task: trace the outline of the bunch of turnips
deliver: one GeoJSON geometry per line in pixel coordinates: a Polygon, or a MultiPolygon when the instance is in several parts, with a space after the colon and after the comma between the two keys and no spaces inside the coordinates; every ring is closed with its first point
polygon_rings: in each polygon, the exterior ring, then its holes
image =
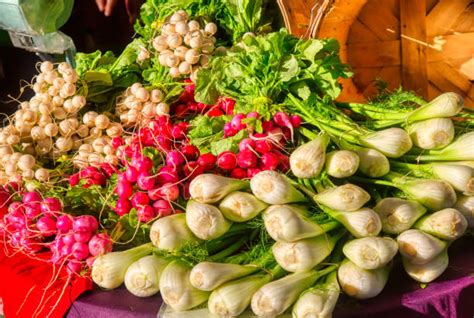
{"type": "Polygon", "coordinates": [[[405,91],[383,92],[369,104],[335,102],[340,92],[339,78],[350,76],[349,68],[340,62],[335,40],[297,39],[284,29],[270,33],[263,3],[236,4],[226,1],[189,1],[182,3],[149,0],[143,5],[136,38],[117,58],[111,53],[78,54],[76,69],[65,63],[42,62],[31,86],[35,96],[20,106],[0,131],[0,239],[7,247],[34,256],[48,251],[48,261],[72,275],[90,276],[99,288],[112,289],[124,285],[134,296],[145,297],[160,293],[166,305],[177,312],[206,308],[214,315],[233,318],[247,311],[266,318],[292,312],[293,317],[330,317],[341,292],[357,299],[373,298],[383,291],[393,266],[403,266],[409,277],[426,284],[438,278],[449,267],[448,249],[452,242],[462,237],[474,224],[474,113],[464,107],[461,96],[447,92],[429,102],[405,91]]]}

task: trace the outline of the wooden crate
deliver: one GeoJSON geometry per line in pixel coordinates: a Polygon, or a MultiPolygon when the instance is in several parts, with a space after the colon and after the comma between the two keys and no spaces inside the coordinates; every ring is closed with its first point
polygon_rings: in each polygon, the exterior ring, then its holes
{"type": "Polygon", "coordinates": [[[375,82],[379,79],[387,83],[391,89],[401,86],[414,91],[428,99],[432,99],[443,92],[452,91],[463,95],[467,106],[474,107],[474,1],[470,0],[314,0],[308,1],[280,0],[278,2],[285,18],[285,23],[292,33],[299,36],[311,36],[306,30],[311,23],[311,9],[315,4],[320,7],[326,5],[327,9],[321,19],[318,32],[311,34],[322,38],[329,37],[337,38],[341,44],[341,59],[352,66],[355,74],[353,78],[343,81],[344,90],[339,99],[362,101],[376,92],[375,82]]]}

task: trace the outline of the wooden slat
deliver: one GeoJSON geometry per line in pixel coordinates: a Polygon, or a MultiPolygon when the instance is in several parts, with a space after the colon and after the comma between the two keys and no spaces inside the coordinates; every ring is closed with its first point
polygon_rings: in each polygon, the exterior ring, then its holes
{"type": "Polygon", "coordinates": [[[350,29],[347,43],[349,44],[354,43],[366,43],[375,42],[379,41],[379,39],[374,33],[358,20],[355,20],[350,29]]]}
{"type": "Polygon", "coordinates": [[[467,33],[442,36],[432,39],[428,41],[430,45],[434,44],[435,48],[428,46],[427,53],[428,62],[433,62],[454,59],[464,58],[468,59],[474,55],[474,32],[470,32],[472,33],[467,33]],[[435,44],[437,41],[441,41],[439,47],[435,44]]]}
{"type": "Polygon", "coordinates": [[[453,22],[452,28],[455,32],[464,33],[470,32],[474,32],[474,1],[473,4],[469,9],[465,11],[458,17],[454,23],[453,22]]]}
{"type": "MultiPolygon", "coordinates": [[[[464,12],[466,8],[469,4],[471,0],[440,0],[438,4],[433,8],[429,14],[426,19],[427,33],[428,36],[433,36],[447,34],[452,33],[452,29],[451,27],[456,20],[459,15],[464,12]]],[[[410,1],[414,4],[419,1],[410,1]]]]}
{"type": "Polygon", "coordinates": [[[362,67],[358,68],[354,68],[354,77],[353,79],[356,86],[361,92],[364,92],[369,86],[373,86],[373,82],[374,80],[378,75],[382,69],[381,67],[362,67]]]}
{"type": "Polygon", "coordinates": [[[474,57],[466,59],[467,58],[458,59],[448,60],[444,61],[458,72],[464,76],[470,81],[474,81],[474,57]]]}
{"type": "Polygon", "coordinates": [[[420,43],[426,42],[426,37],[425,18],[426,10],[425,1],[400,0],[400,11],[401,31],[402,37],[401,41],[402,55],[402,76],[403,88],[412,90],[423,96],[427,96],[427,90],[428,82],[427,77],[426,54],[426,46],[420,43]]]}
{"type": "Polygon", "coordinates": [[[359,43],[347,45],[348,55],[348,63],[354,67],[378,67],[396,65],[400,65],[400,41],[390,41],[371,43],[359,43]]]}
{"type": "Polygon", "coordinates": [[[431,82],[442,91],[445,92],[454,92],[463,95],[465,95],[465,91],[461,89],[453,83],[441,73],[433,67],[428,67],[428,75],[430,79],[431,82]]]}
{"type": "Polygon", "coordinates": [[[428,89],[428,100],[431,100],[442,94],[443,92],[433,84],[434,83],[429,82],[428,89]]]}
{"type": "Polygon", "coordinates": [[[387,7],[390,11],[392,15],[398,19],[399,19],[400,13],[399,0],[384,0],[383,3],[383,5],[387,7]]]}
{"type": "Polygon", "coordinates": [[[427,14],[433,9],[438,2],[438,0],[426,0],[426,10],[427,14]]]}
{"type": "Polygon", "coordinates": [[[399,88],[401,85],[401,70],[399,66],[388,66],[383,68],[382,68],[381,72],[378,75],[379,78],[387,82],[389,90],[393,90],[399,88]]]}
{"type": "Polygon", "coordinates": [[[381,39],[386,41],[395,40],[399,38],[400,24],[398,18],[393,15],[388,8],[384,6],[382,2],[378,1],[368,1],[367,3],[360,12],[358,17],[360,21],[370,29],[374,33],[381,39]]]}
{"type": "Polygon", "coordinates": [[[468,78],[460,73],[449,65],[443,62],[438,62],[436,63],[432,63],[428,64],[428,68],[432,68],[440,74],[441,74],[450,82],[464,92],[467,93],[472,86],[468,78]]]}

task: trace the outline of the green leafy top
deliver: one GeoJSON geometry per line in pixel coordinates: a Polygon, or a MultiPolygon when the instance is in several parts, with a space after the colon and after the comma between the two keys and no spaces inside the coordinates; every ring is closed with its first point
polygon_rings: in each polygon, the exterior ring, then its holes
{"type": "Polygon", "coordinates": [[[337,41],[333,39],[325,40],[300,40],[289,34],[284,28],[278,32],[256,37],[248,36],[229,50],[227,55],[213,58],[209,68],[199,71],[196,86],[196,100],[208,104],[214,103],[218,96],[228,96],[237,100],[236,112],[245,112],[256,110],[265,115],[274,104],[282,103],[289,92],[303,99],[307,99],[312,92],[329,96],[334,99],[339,95],[341,89],[337,78],[350,76],[345,65],[341,63],[338,54],[339,47],[337,41]]]}

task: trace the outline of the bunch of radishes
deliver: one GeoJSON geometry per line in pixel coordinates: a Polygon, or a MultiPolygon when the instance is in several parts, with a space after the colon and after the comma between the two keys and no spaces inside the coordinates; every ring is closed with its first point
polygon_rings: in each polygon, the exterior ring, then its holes
{"type": "Polygon", "coordinates": [[[217,103],[213,105],[209,105],[198,102],[195,101],[194,95],[195,89],[195,85],[191,83],[185,86],[183,92],[175,103],[172,103],[170,113],[178,118],[184,118],[191,114],[204,114],[211,117],[218,117],[224,115],[230,115],[234,112],[235,101],[230,98],[221,98],[217,103]]]}
{"type": "Polygon", "coordinates": [[[95,217],[88,215],[74,217],[64,213],[61,201],[52,197],[42,198],[39,193],[33,191],[21,193],[21,201],[12,201],[10,193],[2,189],[0,193],[0,198],[2,205],[0,212],[6,212],[1,221],[0,228],[3,241],[18,249],[30,254],[51,250],[52,254],[50,261],[56,264],[67,264],[68,268],[75,272],[79,272],[88,258],[112,251],[112,243],[107,234],[98,234],[98,222],[95,217]]]}
{"type": "Polygon", "coordinates": [[[122,125],[129,127],[137,124],[144,125],[157,115],[169,115],[169,105],[164,102],[164,93],[159,89],[148,89],[143,87],[141,83],[135,83],[125,91],[116,105],[116,113],[119,115],[122,125]]]}
{"type": "Polygon", "coordinates": [[[161,65],[169,67],[169,71],[172,77],[190,76],[193,80],[199,67],[206,66],[209,62],[210,56],[214,53],[216,40],[213,35],[217,32],[217,26],[213,23],[207,23],[202,30],[199,21],[193,20],[189,20],[188,14],[181,9],[169,17],[168,22],[163,25],[161,29],[161,34],[153,39],[152,44],[154,48],[159,54],[159,61],[161,65]]]}
{"type": "Polygon", "coordinates": [[[81,183],[81,179],[83,182],[82,187],[87,188],[93,185],[104,186],[109,178],[118,171],[116,167],[110,164],[104,163],[98,168],[91,166],[85,168],[69,177],[69,184],[74,187],[81,183]]]}

